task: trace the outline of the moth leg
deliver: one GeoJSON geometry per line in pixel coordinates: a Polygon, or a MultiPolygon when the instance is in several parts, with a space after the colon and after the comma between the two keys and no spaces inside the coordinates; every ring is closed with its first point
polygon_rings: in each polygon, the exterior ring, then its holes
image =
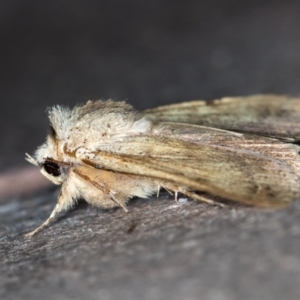
{"type": "Polygon", "coordinates": [[[106,184],[93,180],[91,177],[85,174],[81,171],[77,169],[75,169],[74,172],[75,173],[83,179],[90,183],[91,184],[104,193],[104,194],[109,195],[111,201],[112,201],[122,207],[125,212],[129,212],[129,211],[124,204],[120,200],[115,197],[116,192],[108,187],[106,184]]]}
{"type": "Polygon", "coordinates": [[[123,203],[121,202],[114,196],[112,191],[110,191],[109,194],[112,201],[118,204],[119,204],[119,206],[123,208],[124,211],[128,213],[129,211],[123,203]]]}
{"type": "Polygon", "coordinates": [[[75,201],[73,197],[71,197],[69,193],[67,191],[67,185],[62,185],[62,187],[60,193],[58,197],[57,203],[54,208],[52,212],[48,218],[44,223],[34,230],[24,235],[26,237],[31,237],[42,230],[52,222],[57,216],[60,212],[67,209],[73,205],[75,201]]]}
{"type": "MultiPolygon", "coordinates": [[[[157,199],[159,197],[160,191],[162,187],[163,186],[159,185],[157,187],[157,199]]],[[[165,187],[163,187],[169,194],[173,196],[173,195],[172,191],[165,187]]]]}
{"type": "Polygon", "coordinates": [[[24,235],[24,237],[31,237],[42,230],[50,224],[62,210],[61,204],[57,203],[51,214],[47,220],[44,223],[34,230],[24,235]]]}
{"type": "Polygon", "coordinates": [[[159,184],[157,187],[157,198],[158,198],[160,193],[161,187],[159,184]]]}
{"type": "Polygon", "coordinates": [[[166,189],[167,187],[175,192],[175,201],[179,201],[177,199],[178,192],[179,192],[189,197],[200,201],[211,205],[215,205],[217,206],[224,207],[225,205],[221,203],[217,202],[202,195],[197,194],[186,189],[170,183],[168,183],[165,185],[162,186],[166,189]]]}
{"type": "Polygon", "coordinates": [[[207,197],[194,193],[182,188],[179,188],[179,192],[187,196],[200,201],[208,204],[217,206],[222,207],[226,206],[225,205],[219,202],[213,201],[215,200],[210,199],[207,197]]]}
{"type": "Polygon", "coordinates": [[[175,200],[174,198],[175,202],[178,202],[178,191],[175,191],[175,200]]]}

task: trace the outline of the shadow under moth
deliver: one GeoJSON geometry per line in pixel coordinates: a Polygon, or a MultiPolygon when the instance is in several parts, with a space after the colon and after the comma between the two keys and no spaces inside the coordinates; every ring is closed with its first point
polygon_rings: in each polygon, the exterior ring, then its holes
{"type": "Polygon", "coordinates": [[[300,196],[300,98],[286,96],[266,95],[226,98],[210,101],[195,101],[163,106],[138,112],[125,102],[105,101],[89,101],[85,104],[71,109],[58,105],[48,110],[50,122],[50,132],[45,143],[38,148],[33,157],[27,155],[27,161],[41,168],[41,173],[56,184],[62,185],[56,205],[49,218],[39,227],[26,235],[31,237],[50,223],[58,213],[71,207],[78,198],[83,198],[90,204],[104,208],[121,207],[127,212],[126,203],[132,197],[146,197],[164,188],[175,193],[176,200],[178,192],[195,199],[211,203],[215,203],[208,195],[214,195],[237,202],[262,207],[276,208],[284,207],[300,196]]]}

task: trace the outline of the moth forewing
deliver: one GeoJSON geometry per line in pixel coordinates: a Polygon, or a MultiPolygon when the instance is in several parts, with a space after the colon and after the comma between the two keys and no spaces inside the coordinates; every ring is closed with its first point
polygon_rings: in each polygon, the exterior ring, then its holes
{"type": "Polygon", "coordinates": [[[300,120],[299,99],[271,96],[254,96],[243,99],[230,99],[218,100],[209,104],[198,102],[184,103],[136,113],[131,107],[123,102],[105,101],[90,101],[71,110],[57,106],[49,111],[51,130],[46,142],[38,149],[33,157],[26,157],[30,162],[40,167],[43,174],[56,184],[62,183],[62,188],[56,205],[51,215],[39,228],[28,234],[30,236],[41,230],[52,221],[59,212],[72,206],[78,198],[83,198],[91,204],[105,208],[120,206],[127,210],[125,206],[127,201],[134,196],[145,197],[156,192],[158,187],[163,187],[176,193],[180,192],[206,202],[213,203],[211,199],[203,198],[195,192],[204,192],[239,202],[264,207],[284,207],[299,196],[300,190],[299,174],[300,174],[299,146],[283,142],[278,139],[261,136],[267,133],[272,137],[276,136],[288,140],[291,132],[290,140],[297,140],[300,125],[296,124],[289,132],[284,132],[290,124],[300,120]],[[255,135],[224,130],[229,128],[238,131],[247,131],[260,133],[255,135]],[[218,128],[213,128],[197,125],[181,124],[177,121],[185,123],[208,124],[218,128]],[[277,129],[275,121],[279,124],[277,129]]]}
{"type": "Polygon", "coordinates": [[[166,123],[152,129],[153,135],[130,136],[109,146],[105,146],[96,152],[81,154],[82,162],[117,172],[142,175],[159,179],[162,187],[166,186],[172,183],[193,190],[206,192],[239,202],[265,207],[281,207],[286,205],[298,196],[300,191],[300,183],[299,179],[300,165],[298,156],[299,146],[284,143],[274,139],[234,133],[200,126],[193,126],[182,124],[170,124],[166,123]]]}
{"type": "Polygon", "coordinates": [[[296,97],[279,95],[253,95],[244,97],[228,97],[220,99],[207,101],[191,101],[175,104],[167,105],[139,112],[140,117],[145,116],[155,122],[177,122],[202,125],[229,130],[248,133],[254,133],[260,135],[279,138],[286,141],[300,141],[300,98],[296,97]]]}

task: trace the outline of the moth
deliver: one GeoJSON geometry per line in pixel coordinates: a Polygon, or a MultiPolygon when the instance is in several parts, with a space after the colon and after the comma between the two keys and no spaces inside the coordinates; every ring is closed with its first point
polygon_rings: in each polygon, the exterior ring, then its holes
{"type": "Polygon", "coordinates": [[[215,203],[209,195],[214,195],[240,203],[261,207],[277,208],[284,207],[300,196],[300,141],[300,98],[286,96],[266,95],[254,95],[245,97],[234,97],[208,101],[195,101],[163,106],[138,112],[125,102],[105,101],[89,101],[85,104],[71,109],[61,106],[55,106],[48,110],[50,122],[50,132],[45,143],[38,148],[34,155],[26,158],[29,162],[41,168],[41,173],[55,184],[62,185],[57,203],[48,219],[39,227],[26,235],[31,236],[38,232],[54,220],[58,213],[71,207],[78,198],[83,198],[90,204],[104,208],[121,207],[127,212],[126,203],[132,196],[145,198],[163,188],[174,193],[176,198],[178,193],[209,203],[215,203]]]}

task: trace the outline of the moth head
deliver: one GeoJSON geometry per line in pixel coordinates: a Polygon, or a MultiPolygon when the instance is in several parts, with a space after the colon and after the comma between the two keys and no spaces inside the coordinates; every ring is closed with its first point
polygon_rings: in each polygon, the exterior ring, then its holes
{"type": "Polygon", "coordinates": [[[40,170],[43,175],[55,184],[62,184],[65,180],[66,175],[65,164],[55,160],[51,157],[47,157],[41,161],[38,161],[34,158],[28,154],[26,152],[26,160],[34,165],[40,167],[40,170]]]}
{"type": "Polygon", "coordinates": [[[54,157],[56,152],[56,143],[53,136],[53,132],[50,132],[46,142],[39,147],[36,151],[33,156],[26,154],[26,160],[30,162],[30,163],[39,167],[41,172],[44,176],[50,180],[55,184],[61,184],[65,181],[66,173],[66,163],[61,162],[54,157]]]}

